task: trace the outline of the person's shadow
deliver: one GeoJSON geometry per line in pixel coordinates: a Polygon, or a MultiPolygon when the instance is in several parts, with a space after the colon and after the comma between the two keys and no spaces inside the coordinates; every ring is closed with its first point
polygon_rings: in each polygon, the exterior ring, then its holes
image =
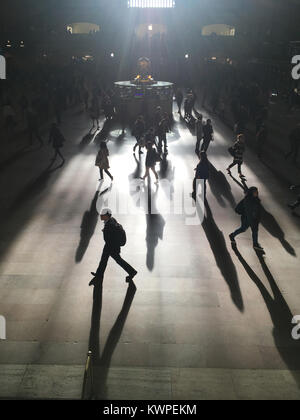
{"type": "MultiPolygon", "coordinates": [[[[273,324],[273,335],[275,344],[283,360],[286,364],[288,368],[292,373],[295,371],[300,369],[300,360],[299,356],[300,352],[300,342],[293,339],[291,335],[292,327],[293,327],[292,322],[293,315],[288,305],[278,287],[274,278],[267,265],[263,256],[261,253],[257,252],[258,259],[269,283],[273,294],[273,297],[271,295],[260,279],[249,265],[238,250],[236,246],[232,246],[233,250],[250,278],[258,288],[264,300],[271,317],[273,324]]],[[[294,375],[295,380],[300,389],[300,375],[294,375]]]]}
{"type": "Polygon", "coordinates": [[[285,250],[291,255],[295,257],[297,256],[295,250],[285,238],[285,234],[276,220],[272,214],[270,214],[262,205],[262,209],[261,222],[264,228],[274,237],[279,240],[279,241],[285,250]]]}
{"type": "Polygon", "coordinates": [[[100,356],[100,323],[102,307],[103,288],[101,283],[94,287],[94,294],[89,345],[89,349],[91,352],[92,368],[91,366],[92,382],[91,399],[103,400],[107,399],[107,378],[113,354],[119,341],[129,312],[136,292],[136,287],[134,283],[130,281],[122,308],[109,334],[104,348],[100,356]]]}
{"type": "Polygon", "coordinates": [[[208,181],[212,192],[218,202],[222,207],[226,207],[226,202],[225,204],[224,198],[229,202],[232,208],[236,208],[236,202],[231,190],[231,187],[225,176],[222,171],[218,171],[209,161],[209,168],[210,176],[208,181]]]}
{"type": "Polygon", "coordinates": [[[80,242],[76,252],[75,261],[77,263],[81,262],[89,245],[91,239],[94,234],[98,221],[98,214],[96,205],[98,199],[99,191],[97,191],[91,203],[90,209],[85,212],[83,216],[80,228],[81,229],[80,242]]]}
{"type": "Polygon", "coordinates": [[[93,134],[92,128],[82,139],[79,145],[79,150],[81,151],[90,144],[93,140],[97,131],[96,130],[93,134]]]}
{"type": "MultiPolygon", "coordinates": [[[[220,231],[214,220],[210,207],[207,201],[205,201],[206,215],[203,221],[202,226],[214,256],[217,265],[222,275],[230,290],[232,301],[242,313],[244,310],[244,306],[242,294],[240,289],[238,277],[236,269],[226,245],[226,242],[222,231],[220,231]]],[[[200,220],[203,214],[198,202],[196,206],[200,220]]]]}
{"type": "Polygon", "coordinates": [[[163,240],[163,234],[165,225],[165,221],[161,214],[158,213],[156,202],[157,200],[158,188],[157,186],[155,191],[151,191],[151,184],[149,179],[148,196],[148,214],[146,214],[146,225],[147,223],[146,236],[147,251],[146,260],[146,265],[149,271],[153,271],[155,260],[155,250],[158,244],[159,240],[163,240]]]}

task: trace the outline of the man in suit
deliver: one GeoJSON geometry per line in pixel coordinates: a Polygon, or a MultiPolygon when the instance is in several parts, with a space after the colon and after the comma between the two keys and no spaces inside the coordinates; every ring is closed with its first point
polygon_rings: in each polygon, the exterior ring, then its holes
{"type": "Polygon", "coordinates": [[[107,209],[103,209],[100,216],[102,221],[104,221],[104,226],[103,233],[105,244],[100,262],[96,273],[92,272],[94,278],[90,281],[89,285],[95,285],[103,280],[104,273],[106,269],[109,257],[112,257],[127,273],[126,282],[131,282],[137,273],[137,271],[124,260],[121,258],[120,254],[121,250],[120,237],[119,233],[122,228],[112,216],[111,210],[106,208],[107,209]]]}

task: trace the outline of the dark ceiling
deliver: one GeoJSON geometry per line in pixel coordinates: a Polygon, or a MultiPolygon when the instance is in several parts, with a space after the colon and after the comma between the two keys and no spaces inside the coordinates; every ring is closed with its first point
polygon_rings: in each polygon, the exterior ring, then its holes
{"type": "MultiPolygon", "coordinates": [[[[112,25],[120,19],[125,20],[127,11],[127,0],[0,0],[0,33],[12,30],[26,30],[28,26],[41,24],[52,26],[73,21],[83,20],[104,22],[108,25],[112,25]]],[[[241,21],[247,19],[261,22],[262,18],[268,19],[272,18],[280,24],[284,24],[288,27],[292,24],[300,27],[300,0],[176,0],[177,6],[171,13],[177,13],[177,17],[193,25],[197,23],[198,19],[206,17],[210,20],[221,20],[220,16],[232,16],[232,20],[241,21]]],[[[155,13],[147,11],[143,9],[143,13],[155,13]]]]}

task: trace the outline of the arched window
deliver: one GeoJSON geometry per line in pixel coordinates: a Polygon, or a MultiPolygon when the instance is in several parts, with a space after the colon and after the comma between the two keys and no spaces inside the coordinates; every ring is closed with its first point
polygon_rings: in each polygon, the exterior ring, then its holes
{"type": "Polygon", "coordinates": [[[68,24],[66,30],[71,34],[88,34],[94,32],[98,32],[101,30],[100,29],[99,25],[93,23],[83,22],[78,22],[76,23],[68,24]]]}
{"type": "Polygon", "coordinates": [[[211,24],[213,25],[208,25],[203,27],[202,31],[202,35],[205,36],[209,36],[214,34],[218,36],[235,36],[235,28],[232,26],[225,24],[211,24]]]}

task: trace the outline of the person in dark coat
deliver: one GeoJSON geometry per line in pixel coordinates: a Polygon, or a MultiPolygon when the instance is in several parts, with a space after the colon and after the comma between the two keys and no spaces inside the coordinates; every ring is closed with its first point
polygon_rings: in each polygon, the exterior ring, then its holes
{"type": "Polygon", "coordinates": [[[49,145],[51,142],[55,152],[55,153],[52,159],[51,160],[53,164],[57,157],[58,156],[60,156],[62,160],[62,165],[65,161],[65,160],[60,150],[63,146],[65,139],[63,135],[59,129],[56,123],[53,123],[50,130],[49,141],[49,145]]]}
{"type": "Polygon", "coordinates": [[[293,162],[296,163],[299,149],[300,145],[300,123],[290,132],[289,136],[290,146],[290,150],[285,156],[286,159],[290,156],[292,155],[293,162]]]}
{"type": "Polygon", "coordinates": [[[178,88],[177,87],[175,94],[176,101],[178,108],[178,113],[181,114],[181,108],[183,100],[183,95],[182,91],[178,88]]]}
{"type": "Polygon", "coordinates": [[[211,119],[207,119],[207,121],[205,125],[203,125],[203,143],[201,148],[201,152],[202,151],[208,152],[207,151],[211,141],[215,140],[214,139],[213,134],[214,136],[214,132],[212,124],[211,119]]]}
{"type": "Polygon", "coordinates": [[[156,180],[155,184],[158,184],[159,177],[155,169],[155,166],[159,159],[159,155],[153,143],[149,142],[148,141],[146,148],[147,148],[147,152],[145,164],[146,168],[145,174],[141,179],[145,180],[149,175],[149,173],[150,169],[151,169],[155,176],[156,180]]]}
{"type": "Polygon", "coordinates": [[[201,114],[200,113],[195,124],[195,128],[197,140],[196,145],[195,152],[199,157],[201,142],[203,138],[203,115],[201,114]]]}
{"type": "Polygon", "coordinates": [[[113,258],[119,266],[120,265],[127,273],[126,282],[130,282],[134,278],[137,273],[137,271],[131,266],[123,259],[122,259],[120,254],[121,250],[120,248],[121,246],[118,237],[118,233],[120,226],[114,217],[113,219],[111,210],[106,208],[102,210],[101,215],[101,220],[104,221],[104,226],[103,233],[105,244],[100,262],[96,272],[90,273],[95,277],[90,281],[89,285],[95,285],[103,280],[104,273],[106,269],[109,257],[113,258]]]}
{"type": "Polygon", "coordinates": [[[143,141],[143,137],[145,132],[145,122],[143,116],[139,116],[135,122],[134,124],[133,133],[131,133],[135,136],[136,140],[136,143],[133,149],[134,154],[136,149],[138,146],[139,148],[139,154],[143,154],[142,149],[142,148],[144,145],[143,141]]]}
{"type": "Polygon", "coordinates": [[[35,110],[31,107],[29,108],[28,108],[26,117],[27,119],[27,126],[29,139],[30,145],[33,145],[33,141],[35,137],[39,142],[41,147],[42,145],[43,147],[43,141],[40,134],[39,128],[38,115],[35,110]]]}
{"type": "Polygon", "coordinates": [[[246,196],[237,206],[235,211],[241,216],[241,227],[234,232],[229,235],[232,245],[236,245],[235,237],[240,234],[246,231],[250,226],[252,231],[253,245],[254,249],[258,251],[264,252],[263,248],[259,245],[258,240],[258,235],[259,225],[261,217],[261,202],[258,195],[258,191],[257,187],[252,187],[247,190],[246,196]]]}
{"type": "Polygon", "coordinates": [[[198,180],[203,180],[204,182],[204,198],[206,198],[206,183],[209,178],[209,162],[207,158],[207,154],[205,152],[201,152],[199,156],[200,161],[195,169],[195,176],[193,182],[193,188],[192,197],[196,202],[197,192],[197,184],[198,180]]]}
{"type": "Polygon", "coordinates": [[[157,135],[158,133],[158,150],[160,154],[162,151],[162,144],[164,144],[164,153],[166,154],[168,149],[167,144],[167,136],[166,136],[169,131],[169,119],[168,114],[165,113],[162,118],[158,126],[157,135]]]}
{"type": "Polygon", "coordinates": [[[232,168],[237,165],[238,167],[238,172],[240,177],[242,178],[244,177],[242,173],[241,167],[243,163],[243,157],[245,150],[245,139],[243,134],[239,134],[237,137],[237,140],[234,145],[232,149],[233,155],[233,162],[227,169],[228,174],[231,175],[231,168],[232,168]]]}
{"type": "Polygon", "coordinates": [[[100,174],[100,178],[99,181],[102,181],[104,178],[104,171],[110,178],[112,182],[114,178],[112,175],[109,170],[110,167],[108,158],[109,154],[109,149],[108,151],[107,145],[105,141],[100,142],[100,148],[97,154],[95,164],[99,169],[100,174]]]}
{"type": "Polygon", "coordinates": [[[260,158],[262,156],[262,152],[265,144],[267,143],[268,137],[268,129],[267,127],[263,122],[259,130],[256,135],[257,145],[257,156],[260,158]]]}

